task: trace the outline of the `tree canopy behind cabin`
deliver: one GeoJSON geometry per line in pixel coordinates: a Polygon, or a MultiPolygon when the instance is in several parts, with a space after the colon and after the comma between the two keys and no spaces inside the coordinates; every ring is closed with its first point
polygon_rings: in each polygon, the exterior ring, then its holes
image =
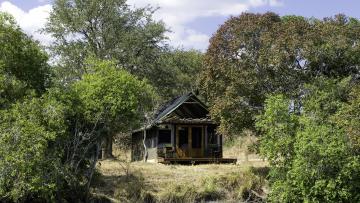
{"type": "Polygon", "coordinates": [[[160,44],[165,38],[164,34],[165,28],[161,22],[155,22],[152,18],[153,9],[149,7],[137,9],[131,9],[124,0],[111,0],[107,1],[95,0],[58,0],[54,2],[52,11],[47,25],[45,31],[55,37],[56,43],[51,47],[54,54],[60,57],[61,62],[66,70],[69,71],[68,76],[70,80],[76,78],[81,78],[83,74],[87,72],[86,68],[84,64],[86,58],[92,55],[100,59],[110,59],[117,60],[118,64],[125,68],[130,72],[143,77],[147,74],[151,74],[155,62],[162,48],[160,44]]]}
{"type": "Polygon", "coordinates": [[[200,88],[210,104],[211,115],[221,124],[219,130],[230,137],[240,133],[245,128],[253,129],[255,116],[262,112],[264,102],[268,93],[282,93],[293,98],[299,97],[304,84],[310,82],[315,78],[321,76],[332,78],[340,78],[358,74],[360,61],[360,22],[356,19],[337,14],[334,18],[326,18],[322,20],[297,16],[286,16],[282,17],[273,13],[258,14],[244,13],[239,16],[232,17],[221,26],[211,39],[209,47],[205,55],[203,71],[200,75],[200,88]]]}
{"type": "Polygon", "coordinates": [[[155,88],[164,99],[178,95],[184,92],[191,90],[187,82],[187,77],[196,77],[189,73],[198,72],[202,53],[194,51],[185,51],[172,48],[167,45],[168,42],[165,36],[166,29],[164,24],[160,21],[155,21],[152,16],[156,10],[150,7],[138,8],[132,8],[123,0],[56,0],[48,22],[44,31],[50,34],[55,38],[55,42],[50,48],[55,59],[58,63],[58,68],[56,68],[56,72],[59,78],[56,80],[62,84],[67,84],[77,79],[82,77],[83,74],[88,72],[85,63],[87,57],[92,56],[101,59],[109,59],[114,60],[118,68],[122,68],[135,75],[141,79],[146,78],[155,88]]]}

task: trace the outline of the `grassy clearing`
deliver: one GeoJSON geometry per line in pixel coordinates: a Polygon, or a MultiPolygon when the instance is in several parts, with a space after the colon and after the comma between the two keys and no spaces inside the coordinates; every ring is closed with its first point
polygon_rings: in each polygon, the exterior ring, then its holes
{"type": "Polygon", "coordinates": [[[99,174],[94,185],[93,193],[111,198],[113,202],[188,202],[218,200],[234,202],[242,200],[258,200],[265,195],[266,187],[265,188],[264,174],[258,173],[264,164],[256,163],[257,167],[252,167],[252,163],[239,165],[223,164],[224,165],[213,164],[189,166],[183,165],[168,165],[138,162],[128,163],[116,159],[100,161],[98,166],[99,174]]]}
{"type": "Polygon", "coordinates": [[[154,163],[133,162],[129,162],[130,153],[114,148],[114,155],[118,158],[111,160],[104,160],[100,161],[97,167],[99,172],[94,183],[93,194],[99,196],[103,199],[107,198],[111,202],[202,202],[207,201],[238,202],[244,201],[251,202],[260,202],[265,198],[267,191],[265,177],[267,173],[267,163],[254,154],[247,153],[247,146],[254,141],[251,136],[247,136],[240,139],[236,140],[224,147],[223,156],[229,158],[238,158],[238,164],[221,164],[185,165],[166,165],[154,163]]]}
{"type": "Polygon", "coordinates": [[[249,150],[249,147],[253,146],[257,141],[258,138],[254,135],[252,131],[246,130],[242,133],[242,135],[237,137],[232,140],[226,140],[224,144],[223,157],[230,158],[236,158],[240,164],[248,164],[256,166],[262,165],[265,163],[263,159],[261,159],[258,155],[254,153],[249,150]]]}

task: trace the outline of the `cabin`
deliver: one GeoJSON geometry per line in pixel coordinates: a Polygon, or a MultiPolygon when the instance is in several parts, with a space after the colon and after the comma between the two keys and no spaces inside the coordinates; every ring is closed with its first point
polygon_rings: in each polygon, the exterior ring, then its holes
{"type": "Polygon", "coordinates": [[[145,151],[144,146],[144,135],[146,130],[146,135],[145,144],[147,148],[146,160],[150,162],[171,163],[208,163],[212,162],[221,163],[235,163],[237,159],[224,159],[222,156],[222,135],[216,133],[216,128],[218,124],[211,120],[207,106],[197,97],[193,93],[189,93],[170,100],[160,107],[150,125],[145,128],[139,129],[133,132],[131,136],[132,147],[131,152],[131,161],[138,161],[143,160],[145,151]]]}

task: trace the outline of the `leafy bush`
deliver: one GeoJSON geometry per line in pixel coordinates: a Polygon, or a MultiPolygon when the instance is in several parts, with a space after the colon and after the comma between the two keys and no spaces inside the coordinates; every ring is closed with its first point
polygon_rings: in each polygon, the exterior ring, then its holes
{"type": "Polygon", "coordinates": [[[271,167],[270,176],[271,187],[270,200],[276,202],[359,202],[360,177],[359,173],[360,155],[356,146],[352,144],[354,135],[360,135],[351,129],[357,129],[357,122],[349,122],[354,119],[359,122],[359,118],[353,115],[360,110],[358,103],[359,94],[353,95],[358,89],[358,85],[351,83],[349,79],[340,80],[334,80],[319,78],[310,85],[306,85],[306,93],[301,101],[303,105],[296,107],[293,101],[281,95],[274,95],[269,97],[266,102],[266,108],[264,114],[258,117],[257,125],[262,134],[260,141],[260,153],[268,159],[271,167]]]}
{"type": "Polygon", "coordinates": [[[48,200],[54,199],[54,191],[60,189],[57,183],[57,179],[61,173],[62,169],[60,162],[61,161],[60,148],[53,147],[56,140],[64,131],[60,129],[66,129],[63,122],[64,114],[63,107],[60,102],[35,99],[27,99],[24,103],[17,103],[10,109],[1,111],[0,124],[0,197],[6,200],[21,201],[27,199],[38,198],[48,200]]]}
{"type": "Polygon", "coordinates": [[[136,121],[141,116],[140,103],[153,93],[151,88],[145,81],[141,81],[127,72],[115,69],[111,63],[98,62],[94,65],[93,73],[85,74],[83,79],[66,88],[50,88],[40,97],[29,96],[15,103],[9,108],[0,111],[0,200],[9,201],[61,201],[65,199],[71,202],[80,200],[85,201],[89,196],[89,190],[99,153],[100,145],[104,136],[121,130],[126,131],[137,123],[131,121],[136,121]]]}

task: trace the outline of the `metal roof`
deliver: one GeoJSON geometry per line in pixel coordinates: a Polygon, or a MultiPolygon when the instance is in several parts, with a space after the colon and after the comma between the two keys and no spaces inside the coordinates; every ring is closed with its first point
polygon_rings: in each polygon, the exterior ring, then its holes
{"type": "MultiPolygon", "coordinates": [[[[191,92],[188,93],[177,97],[176,97],[163,104],[158,110],[155,114],[154,118],[151,125],[147,126],[146,129],[150,128],[154,125],[161,123],[167,119],[169,115],[175,111],[183,104],[189,104],[187,105],[194,104],[201,106],[196,108],[191,109],[187,109],[186,113],[194,113],[195,109],[197,109],[198,110],[197,115],[208,114],[208,107],[196,97],[196,95],[191,92]],[[185,103],[189,100],[190,100],[194,101],[192,102],[185,103]]],[[[186,117],[179,116],[180,121],[184,122],[185,120],[198,121],[203,121],[210,123],[210,119],[206,116],[201,116],[201,118],[196,118],[186,117]]],[[[133,132],[141,131],[139,130],[144,130],[144,128],[142,128],[135,131],[133,132]]],[[[175,112],[176,114],[185,113],[180,111],[179,112],[175,112]]]]}
{"type": "Polygon", "coordinates": [[[196,100],[197,104],[199,104],[202,108],[208,112],[207,107],[204,103],[203,103],[191,92],[175,98],[167,102],[161,107],[160,107],[158,111],[155,115],[153,122],[156,123],[164,118],[175,110],[185,102],[189,99],[191,98],[195,100],[196,100]]]}
{"type": "Polygon", "coordinates": [[[168,124],[174,123],[175,124],[217,124],[214,121],[209,118],[199,118],[195,119],[191,118],[166,118],[159,122],[159,123],[168,124]]]}

